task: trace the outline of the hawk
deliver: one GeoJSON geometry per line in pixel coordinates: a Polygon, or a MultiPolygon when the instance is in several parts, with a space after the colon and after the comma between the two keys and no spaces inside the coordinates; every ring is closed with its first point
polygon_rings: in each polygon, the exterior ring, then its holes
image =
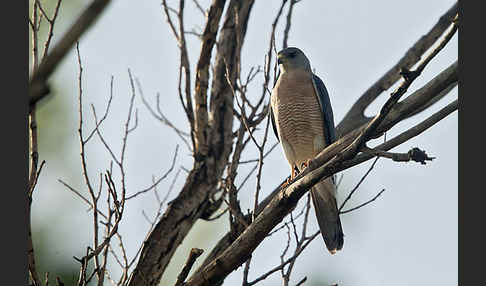
{"type": "MultiPolygon", "coordinates": [[[[328,93],[324,84],[320,78],[312,72],[310,62],[306,56],[300,49],[293,47],[282,49],[277,55],[279,70],[278,78],[272,90],[270,113],[273,129],[282,147],[285,156],[290,166],[292,179],[308,165],[310,161],[314,157],[328,145],[332,144],[336,139],[334,122],[332,109],[328,93]]],[[[312,200],[320,230],[326,246],[330,253],[334,254],[343,247],[344,239],[335,196],[336,188],[334,177],[330,177],[315,184],[310,191],[312,200]]]]}

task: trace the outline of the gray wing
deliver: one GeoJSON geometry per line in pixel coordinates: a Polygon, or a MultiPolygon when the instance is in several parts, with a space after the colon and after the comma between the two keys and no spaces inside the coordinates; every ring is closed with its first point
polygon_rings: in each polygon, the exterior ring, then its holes
{"type": "MultiPolygon", "coordinates": [[[[279,136],[274,117],[273,110],[270,103],[269,114],[270,112],[270,117],[273,129],[276,137],[279,142],[280,142],[279,136]]],[[[274,80],[274,88],[277,81],[280,74],[280,70],[278,70],[276,78],[274,80]]]]}
{"type": "Polygon", "coordinates": [[[322,113],[323,117],[324,126],[324,132],[325,140],[327,144],[331,144],[336,141],[336,137],[334,121],[332,108],[329,96],[326,88],[324,84],[320,78],[313,73],[312,77],[314,85],[322,113]]]}
{"type": "Polygon", "coordinates": [[[278,141],[280,142],[280,141],[276,125],[274,117],[273,110],[271,106],[271,103],[270,105],[270,117],[273,129],[275,134],[278,141]]]}

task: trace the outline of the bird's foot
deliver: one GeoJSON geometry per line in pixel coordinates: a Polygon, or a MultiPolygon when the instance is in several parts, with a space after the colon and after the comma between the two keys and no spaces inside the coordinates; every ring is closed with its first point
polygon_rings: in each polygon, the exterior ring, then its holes
{"type": "Polygon", "coordinates": [[[306,161],[301,164],[301,166],[302,170],[303,170],[308,167],[311,163],[312,159],[307,159],[306,161]]]}
{"type": "Polygon", "coordinates": [[[292,180],[297,176],[299,172],[298,171],[296,168],[294,168],[289,179],[288,177],[287,180],[283,183],[282,183],[281,187],[284,188],[288,185],[289,185],[292,180]]]}
{"type": "Polygon", "coordinates": [[[288,185],[289,185],[292,179],[291,178],[287,178],[287,180],[286,181],[282,183],[281,187],[284,188],[288,185]]]}
{"type": "Polygon", "coordinates": [[[299,173],[300,172],[296,169],[298,168],[294,168],[294,170],[293,171],[290,179],[293,180],[299,173]]]}

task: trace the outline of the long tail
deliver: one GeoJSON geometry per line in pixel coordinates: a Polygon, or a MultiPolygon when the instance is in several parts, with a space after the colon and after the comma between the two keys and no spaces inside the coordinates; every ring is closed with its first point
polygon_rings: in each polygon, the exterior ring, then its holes
{"type": "Polygon", "coordinates": [[[333,254],[342,249],[344,241],[342,228],[338,212],[337,203],[335,197],[335,186],[331,178],[329,178],[316,184],[311,190],[311,196],[320,230],[326,246],[330,253],[333,254]]]}

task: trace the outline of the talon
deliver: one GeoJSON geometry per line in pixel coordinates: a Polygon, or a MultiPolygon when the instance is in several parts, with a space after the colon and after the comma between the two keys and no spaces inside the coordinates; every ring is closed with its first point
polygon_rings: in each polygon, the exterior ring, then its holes
{"type": "Polygon", "coordinates": [[[291,174],[290,178],[286,178],[288,179],[283,183],[282,183],[281,187],[284,188],[288,185],[289,185],[292,180],[299,174],[299,171],[294,167],[291,173],[291,174]]]}
{"type": "Polygon", "coordinates": [[[307,168],[310,164],[311,163],[311,159],[309,159],[307,160],[301,164],[302,169],[303,169],[307,168]]]}
{"type": "Polygon", "coordinates": [[[293,172],[290,179],[293,180],[299,173],[299,172],[296,167],[293,171],[293,172]]]}
{"type": "Polygon", "coordinates": [[[289,185],[292,179],[293,178],[287,178],[287,179],[283,184],[282,182],[281,188],[285,188],[288,184],[289,185]]]}

